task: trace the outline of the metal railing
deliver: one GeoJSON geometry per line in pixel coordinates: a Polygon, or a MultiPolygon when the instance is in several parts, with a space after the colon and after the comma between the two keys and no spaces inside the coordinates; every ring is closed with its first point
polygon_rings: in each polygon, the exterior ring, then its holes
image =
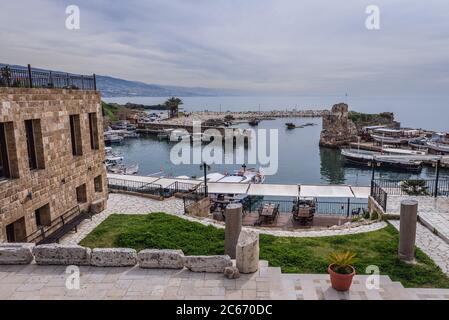
{"type": "Polygon", "coordinates": [[[159,196],[166,196],[168,191],[164,191],[161,185],[157,184],[143,182],[112,178],[108,178],[108,187],[110,190],[123,191],[159,196]]]}
{"type": "Polygon", "coordinates": [[[449,179],[443,179],[416,179],[394,180],[386,180],[382,179],[374,180],[373,183],[377,188],[380,188],[389,195],[399,195],[420,196],[449,196],[449,179]]]}
{"type": "Polygon", "coordinates": [[[81,75],[66,73],[49,71],[38,69],[32,69],[30,65],[26,67],[14,67],[0,63],[0,87],[35,88],[56,88],[69,89],[92,90],[96,90],[96,75],[81,75]]]}
{"type": "Polygon", "coordinates": [[[384,212],[386,211],[388,194],[387,193],[381,186],[377,181],[373,180],[371,183],[371,195],[378,204],[383,208],[384,212]]]}
{"type": "Polygon", "coordinates": [[[49,226],[44,226],[40,227],[34,232],[24,238],[19,242],[32,242],[38,244],[49,238],[56,232],[61,228],[72,221],[81,214],[79,206],[78,205],[70,209],[60,216],[50,222],[49,226]]]}
{"type": "Polygon", "coordinates": [[[176,193],[181,193],[195,195],[196,198],[201,198],[207,196],[206,187],[202,184],[196,184],[184,182],[176,181],[174,183],[170,185],[166,188],[172,196],[176,193]]]}
{"type": "MultiPolygon", "coordinates": [[[[368,210],[368,202],[353,202],[349,199],[344,201],[323,201],[317,200],[315,203],[315,215],[334,215],[351,216],[355,214],[362,215],[364,211],[368,210]]],[[[292,200],[276,200],[256,199],[251,202],[247,201],[243,204],[245,212],[253,212],[257,211],[259,207],[263,206],[265,204],[270,204],[279,205],[279,214],[291,214],[294,206],[296,202],[292,200]]]]}

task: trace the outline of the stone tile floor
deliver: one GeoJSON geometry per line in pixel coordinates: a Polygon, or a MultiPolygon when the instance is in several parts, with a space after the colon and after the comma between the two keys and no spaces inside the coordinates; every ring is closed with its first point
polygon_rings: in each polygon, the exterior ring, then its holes
{"type": "Polygon", "coordinates": [[[80,300],[102,300],[106,299],[119,300],[159,300],[163,299],[176,300],[281,300],[350,300],[371,299],[375,300],[420,299],[449,299],[449,289],[406,289],[400,283],[391,281],[388,276],[381,276],[379,289],[368,289],[366,285],[367,276],[356,276],[351,290],[345,293],[337,292],[331,288],[328,274],[282,274],[280,268],[268,267],[267,261],[261,261],[259,271],[249,275],[243,275],[238,279],[226,279],[222,274],[206,273],[196,273],[185,270],[168,270],[132,268],[114,268],[80,267],[80,289],[66,289],[67,274],[65,266],[40,266],[33,264],[25,266],[0,266],[0,299],[80,300]]]}
{"type": "MultiPolygon", "coordinates": [[[[153,212],[164,212],[179,216],[184,219],[201,223],[205,225],[213,225],[219,228],[224,228],[224,224],[207,218],[197,218],[184,215],[184,209],[182,200],[176,198],[172,198],[161,201],[143,197],[116,193],[111,193],[109,196],[107,209],[99,214],[93,216],[92,220],[84,220],[78,227],[78,232],[67,234],[60,242],[63,244],[77,244],[110,215],[115,213],[120,214],[147,214],[153,212]]],[[[353,227],[348,227],[342,226],[338,228],[327,228],[315,230],[303,230],[299,229],[294,231],[278,230],[266,227],[255,228],[258,232],[277,236],[294,237],[314,237],[355,234],[373,231],[383,228],[387,225],[385,222],[375,222],[369,224],[353,227]]]]}

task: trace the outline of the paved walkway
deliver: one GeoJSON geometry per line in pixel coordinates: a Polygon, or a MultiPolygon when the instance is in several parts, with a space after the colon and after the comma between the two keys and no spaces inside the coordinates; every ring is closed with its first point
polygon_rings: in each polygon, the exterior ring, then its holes
{"type": "Polygon", "coordinates": [[[405,289],[399,282],[394,282],[387,276],[380,276],[380,285],[378,289],[370,289],[366,286],[367,276],[355,276],[351,291],[344,293],[338,292],[332,289],[330,285],[329,276],[325,274],[282,274],[280,268],[269,267],[267,262],[261,260],[259,272],[249,275],[243,275],[238,279],[227,279],[221,274],[191,272],[186,269],[176,270],[142,269],[138,267],[130,268],[114,268],[80,267],[80,276],[79,289],[67,289],[66,284],[68,275],[65,266],[40,266],[33,264],[25,266],[0,266],[0,299],[24,300],[29,299],[55,300],[68,299],[82,299],[147,300],[151,299],[190,300],[253,300],[257,299],[312,300],[333,300],[337,299],[352,300],[368,299],[379,300],[402,299],[449,299],[449,289],[405,289]]]}
{"type": "Polygon", "coordinates": [[[396,196],[388,195],[387,208],[386,213],[394,215],[400,215],[400,202],[406,199],[418,200],[418,213],[421,223],[439,236],[444,241],[449,244],[449,197],[439,197],[437,198],[431,197],[396,196]]]}
{"type": "MultiPolygon", "coordinates": [[[[444,241],[436,235],[432,233],[429,229],[422,225],[418,223],[417,225],[416,242],[416,246],[420,248],[424,252],[440,267],[445,274],[449,276],[449,244],[444,241]]],[[[401,223],[397,220],[390,220],[390,222],[398,231],[401,223]]]]}
{"type": "MultiPolygon", "coordinates": [[[[224,228],[224,224],[208,218],[198,218],[184,215],[184,209],[182,200],[176,198],[172,198],[161,201],[155,200],[148,198],[124,194],[112,193],[109,196],[107,209],[99,214],[93,216],[92,220],[84,220],[78,227],[78,232],[68,234],[59,242],[65,244],[77,244],[109,216],[112,214],[147,214],[153,212],[164,212],[175,215],[187,220],[201,223],[205,225],[212,225],[218,228],[224,228]]],[[[280,230],[272,228],[263,227],[253,228],[260,233],[277,236],[292,237],[316,237],[354,234],[375,231],[384,228],[387,224],[384,222],[374,222],[369,221],[368,224],[359,224],[355,223],[348,225],[336,226],[329,228],[319,228],[315,230],[308,230],[300,229],[293,231],[280,230]]]]}

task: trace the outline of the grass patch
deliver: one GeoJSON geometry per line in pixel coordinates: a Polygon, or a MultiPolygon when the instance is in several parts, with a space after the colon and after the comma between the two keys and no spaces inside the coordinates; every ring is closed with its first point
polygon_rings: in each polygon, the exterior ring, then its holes
{"type": "MultiPolygon", "coordinates": [[[[414,266],[407,265],[397,260],[397,253],[399,234],[392,225],[374,232],[353,235],[313,238],[302,238],[278,237],[267,235],[260,235],[260,258],[269,261],[270,265],[281,267],[284,273],[326,273],[328,263],[328,255],[333,251],[354,251],[357,255],[355,266],[359,274],[363,274],[367,266],[376,265],[380,268],[381,274],[389,275],[393,281],[399,281],[406,287],[426,287],[449,288],[449,279],[430,258],[418,249],[416,253],[418,264],[414,266]]],[[[180,218],[162,213],[154,213],[147,215],[111,215],[82,241],[81,245],[89,247],[128,247],[139,250],[146,248],[173,249],[181,249],[187,255],[212,255],[224,253],[224,230],[194,222],[187,221],[180,218]]]]}
{"type": "Polygon", "coordinates": [[[113,104],[109,104],[103,101],[100,103],[102,104],[102,108],[106,117],[107,117],[113,122],[115,122],[119,120],[118,116],[117,114],[119,110],[119,106],[113,104]]]}

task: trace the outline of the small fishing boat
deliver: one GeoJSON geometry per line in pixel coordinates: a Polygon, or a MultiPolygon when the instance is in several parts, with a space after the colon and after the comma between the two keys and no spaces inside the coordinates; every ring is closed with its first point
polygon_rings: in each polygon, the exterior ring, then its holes
{"type": "Polygon", "coordinates": [[[252,126],[257,126],[259,123],[261,121],[255,118],[253,119],[252,119],[247,123],[252,126]]]}
{"type": "Polygon", "coordinates": [[[293,123],[290,122],[285,124],[287,127],[287,129],[292,129],[296,128],[296,125],[293,123]]]}
{"type": "Polygon", "coordinates": [[[104,140],[106,145],[119,144],[120,144],[123,142],[124,138],[121,136],[117,134],[108,132],[105,132],[104,135],[104,140]]]}
{"type": "Polygon", "coordinates": [[[394,158],[390,156],[388,157],[381,157],[387,155],[377,152],[364,150],[342,149],[341,152],[347,162],[352,164],[365,166],[374,163],[372,162],[380,163],[381,167],[393,168],[394,169],[410,171],[419,172],[422,168],[422,160],[417,160],[413,158],[413,155],[398,155],[396,154],[394,158]]]}
{"type": "Polygon", "coordinates": [[[432,137],[429,141],[426,142],[426,146],[435,153],[443,153],[445,154],[449,153],[449,134],[441,133],[434,133],[432,137]]]}

